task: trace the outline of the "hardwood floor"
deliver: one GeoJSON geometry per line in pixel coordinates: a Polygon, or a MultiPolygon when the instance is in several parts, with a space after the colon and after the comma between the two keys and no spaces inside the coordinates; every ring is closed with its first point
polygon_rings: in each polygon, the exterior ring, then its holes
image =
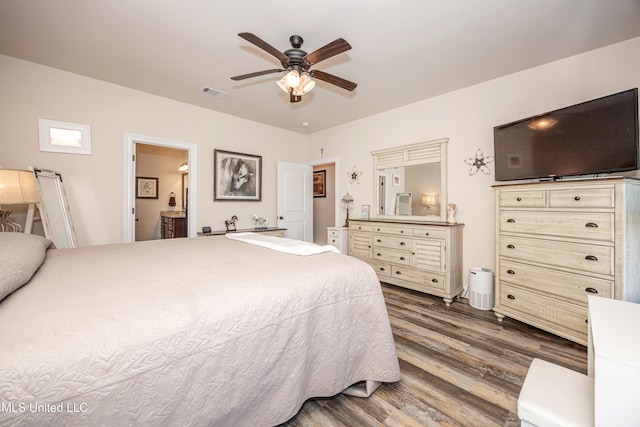
{"type": "Polygon", "coordinates": [[[517,414],[517,399],[532,358],[540,358],[586,374],[587,362],[586,347],[572,342],[508,318],[500,325],[492,311],[483,311],[472,308],[463,300],[457,300],[447,309],[442,299],[390,285],[382,284],[394,336],[402,374],[402,381],[382,384],[368,399],[341,395],[325,399],[312,399],[306,402],[298,414],[280,427],[373,426],[520,426],[517,414]]]}

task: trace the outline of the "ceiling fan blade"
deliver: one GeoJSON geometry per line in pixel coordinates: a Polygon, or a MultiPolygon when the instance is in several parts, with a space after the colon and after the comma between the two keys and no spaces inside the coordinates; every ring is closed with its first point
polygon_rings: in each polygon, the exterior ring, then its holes
{"type": "Polygon", "coordinates": [[[334,41],[306,55],[303,59],[311,65],[315,64],[319,62],[351,49],[351,45],[342,38],[339,38],[334,41]]]}
{"type": "Polygon", "coordinates": [[[284,67],[288,66],[290,62],[290,58],[283,53],[255,35],[251,33],[243,32],[245,33],[239,33],[238,36],[255,45],[278,59],[282,63],[284,67]]]}
{"type": "Polygon", "coordinates": [[[242,75],[231,77],[231,79],[237,81],[268,74],[280,72],[284,71],[284,69],[272,69],[268,70],[260,71],[242,75]]]}
{"type": "Polygon", "coordinates": [[[317,70],[313,70],[310,72],[310,76],[324,81],[328,83],[333,84],[349,91],[353,91],[357,86],[357,84],[347,80],[325,72],[317,70]]]}

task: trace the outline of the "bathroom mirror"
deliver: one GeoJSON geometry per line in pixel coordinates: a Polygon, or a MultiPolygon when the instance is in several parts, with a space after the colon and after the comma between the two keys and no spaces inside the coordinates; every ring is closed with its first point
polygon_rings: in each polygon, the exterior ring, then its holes
{"type": "Polygon", "coordinates": [[[376,177],[374,181],[374,211],[378,217],[438,221],[446,221],[447,192],[446,177],[446,146],[448,139],[425,142],[387,149],[372,152],[376,177]]]}

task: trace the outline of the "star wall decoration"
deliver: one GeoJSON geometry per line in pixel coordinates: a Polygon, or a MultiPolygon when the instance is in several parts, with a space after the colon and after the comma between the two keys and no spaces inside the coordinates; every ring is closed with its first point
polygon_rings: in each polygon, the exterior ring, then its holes
{"type": "Polygon", "coordinates": [[[489,175],[491,172],[487,164],[494,162],[494,156],[485,156],[482,149],[477,149],[475,154],[475,158],[472,157],[465,159],[465,163],[471,166],[469,173],[470,176],[475,175],[479,170],[485,174],[489,175]]]}
{"type": "Polygon", "coordinates": [[[354,183],[359,183],[360,176],[361,176],[363,172],[362,171],[358,171],[355,165],[354,164],[352,171],[347,173],[347,174],[350,178],[350,182],[353,184],[354,183]]]}

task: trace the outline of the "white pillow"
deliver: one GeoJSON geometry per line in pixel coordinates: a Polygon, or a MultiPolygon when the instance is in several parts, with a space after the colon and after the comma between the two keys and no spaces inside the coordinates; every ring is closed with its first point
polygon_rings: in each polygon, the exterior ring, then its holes
{"type": "Polygon", "coordinates": [[[44,261],[46,256],[46,251],[52,242],[42,236],[15,232],[0,232],[0,301],[8,295],[28,282],[44,261]]]}

